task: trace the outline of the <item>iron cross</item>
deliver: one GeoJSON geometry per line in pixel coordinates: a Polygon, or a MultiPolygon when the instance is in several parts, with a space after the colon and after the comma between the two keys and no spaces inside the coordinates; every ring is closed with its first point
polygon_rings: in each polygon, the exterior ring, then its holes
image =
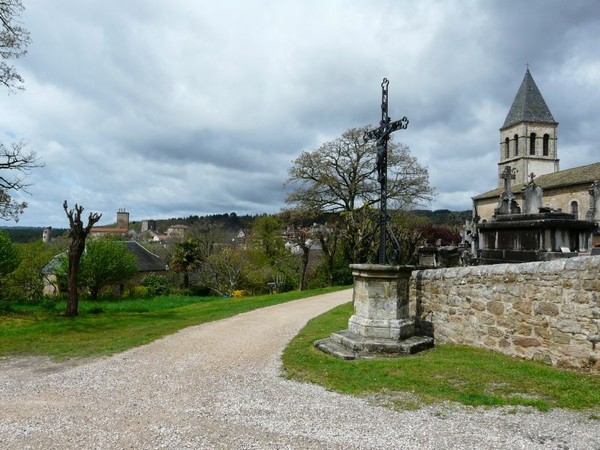
{"type": "Polygon", "coordinates": [[[378,260],[379,264],[386,264],[386,238],[388,217],[387,212],[387,144],[391,133],[398,130],[407,128],[409,121],[405,116],[400,120],[392,122],[388,114],[388,91],[389,81],[385,77],[381,85],[382,89],[381,120],[378,128],[365,132],[363,138],[365,142],[375,139],[377,152],[377,164],[378,180],[380,184],[380,206],[379,223],[380,239],[378,255],[378,260]]]}

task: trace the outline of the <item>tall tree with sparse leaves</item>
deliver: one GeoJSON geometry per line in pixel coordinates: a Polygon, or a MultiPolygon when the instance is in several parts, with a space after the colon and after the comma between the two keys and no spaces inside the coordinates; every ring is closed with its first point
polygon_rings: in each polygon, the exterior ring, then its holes
{"type": "Polygon", "coordinates": [[[69,220],[70,227],[69,232],[70,241],[68,245],[68,294],[66,310],[66,316],[71,317],[78,316],[78,287],[80,263],[82,255],[85,249],[85,243],[88,236],[93,225],[100,220],[102,214],[90,213],[88,217],[87,225],[84,226],[81,216],[83,212],[84,208],[75,204],[74,209],[69,209],[66,199],[63,204],[63,208],[69,220]]]}
{"type": "MultiPolygon", "coordinates": [[[[326,212],[343,212],[352,211],[364,206],[372,206],[380,201],[380,187],[377,177],[377,151],[374,142],[364,142],[363,136],[368,127],[348,129],[341,137],[324,144],[316,150],[304,152],[295,160],[289,171],[288,187],[294,187],[287,198],[287,202],[304,208],[326,212]]],[[[400,209],[429,201],[432,197],[433,191],[429,184],[427,168],[419,164],[406,146],[389,141],[388,146],[388,203],[400,209]]]]}
{"type": "MultiPolygon", "coordinates": [[[[22,191],[26,192],[27,184],[23,181],[32,169],[41,166],[34,152],[26,147],[23,142],[6,145],[0,142],[0,219],[18,221],[19,216],[27,206],[27,202],[14,201],[12,192],[22,191]]],[[[26,49],[30,42],[29,32],[20,24],[20,17],[24,9],[21,0],[1,0],[0,6],[0,82],[11,92],[23,89],[23,79],[13,66],[6,61],[20,58],[26,54],[26,49]]]]}
{"type": "MultiPolygon", "coordinates": [[[[377,150],[374,142],[365,142],[363,136],[369,127],[349,129],[338,138],[324,144],[316,150],[304,152],[295,160],[289,171],[287,186],[292,189],[285,201],[297,207],[322,212],[340,212],[344,220],[345,226],[345,256],[352,262],[367,262],[374,254],[373,242],[377,241],[375,235],[377,231],[375,219],[372,215],[374,206],[380,201],[380,186],[377,176],[377,150]]],[[[405,209],[421,203],[429,202],[433,195],[433,190],[429,184],[427,167],[421,166],[410,153],[408,147],[390,141],[388,145],[388,204],[397,209],[405,209]]]]}

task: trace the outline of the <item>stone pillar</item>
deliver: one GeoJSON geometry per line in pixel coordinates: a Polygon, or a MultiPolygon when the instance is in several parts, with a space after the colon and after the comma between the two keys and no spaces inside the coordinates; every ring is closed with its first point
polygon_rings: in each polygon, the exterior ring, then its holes
{"type": "Polygon", "coordinates": [[[353,271],[354,281],[354,291],[353,298],[355,313],[350,319],[348,325],[349,331],[365,338],[377,338],[398,340],[405,339],[413,335],[414,331],[414,321],[409,318],[409,278],[415,266],[395,266],[368,264],[354,264],[350,266],[353,271]]]}
{"type": "Polygon", "coordinates": [[[412,354],[434,346],[433,336],[415,336],[416,326],[415,321],[409,317],[409,282],[414,266],[394,266],[371,264],[353,264],[354,288],[353,298],[354,306],[354,313],[349,320],[348,329],[333,333],[329,338],[316,341],[314,345],[320,350],[340,358],[346,359],[399,356],[412,354]]]}
{"type": "Polygon", "coordinates": [[[590,205],[586,215],[586,220],[595,222],[600,224],[600,181],[596,181],[589,187],[588,191],[590,195],[590,205]]]}

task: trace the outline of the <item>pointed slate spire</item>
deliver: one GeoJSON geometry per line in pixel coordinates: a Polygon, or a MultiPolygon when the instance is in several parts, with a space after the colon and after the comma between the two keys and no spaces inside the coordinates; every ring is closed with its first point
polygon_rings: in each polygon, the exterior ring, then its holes
{"type": "Polygon", "coordinates": [[[530,73],[529,69],[527,69],[524,79],[516,95],[502,128],[506,128],[515,124],[522,122],[536,122],[557,124],[530,73]]]}

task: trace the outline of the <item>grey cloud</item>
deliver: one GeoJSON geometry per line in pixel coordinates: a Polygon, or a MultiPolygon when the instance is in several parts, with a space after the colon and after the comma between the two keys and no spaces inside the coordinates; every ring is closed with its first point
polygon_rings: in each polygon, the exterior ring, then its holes
{"type": "Polygon", "coordinates": [[[65,198],[112,217],[117,208],[128,208],[136,219],[225,212],[252,213],[273,212],[282,208],[288,167],[302,151],[314,149],[350,128],[379,122],[382,77],[390,79],[390,117],[409,116],[409,128],[394,138],[410,146],[412,153],[430,168],[431,182],[439,194],[432,208],[468,209],[471,196],[495,186],[499,131],[529,62],[532,73],[559,125],[561,168],[597,162],[596,131],[600,113],[600,55],[596,47],[600,29],[600,11],[594,1],[498,0],[486,2],[441,1],[355,2],[333,1],[238,1],[165,3],[156,0],[104,1],[83,0],[76,2],[58,0],[51,2],[28,2],[24,22],[34,38],[28,55],[17,62],[26,79],[26,91],[7,97],[0,105],[0,134],[26,140],[44,160],[47,167],[34,171],[29,206],[21,224],[64,226],[61,205],[65,198]]]}

